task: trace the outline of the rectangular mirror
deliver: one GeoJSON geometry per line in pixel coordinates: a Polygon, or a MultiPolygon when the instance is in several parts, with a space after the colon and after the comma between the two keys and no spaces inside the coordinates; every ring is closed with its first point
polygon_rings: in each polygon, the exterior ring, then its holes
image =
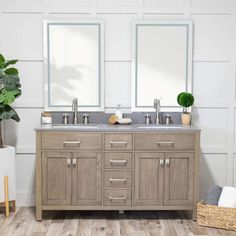
{"type": "Polygon", "coordinates": [[[176,99],[179,93],[185,91],[191,92],[192,84],[192,21],[139,21],[134,23],[133,31],[134,38],[133,47],[133,55],[132,62],[133,66],[132,91],[132,111],[152,111],[154,98],[161,98],[161,105],[164,111],[175,111],[179,109],[176,99]]]}
{"type": "Polygon", "coordinates": [[[77,21],[69,20],[44,20],[44,63],[45,67],[44,73],[45,81],[44,85],[45,97],[45,110],[50,111],[71,111],[71,107],[73,98],[78,98],[78,106],[80,111],[100,111],[104,110],[104,37],[104,27],[102,21],[81,20],[77,21]]]}

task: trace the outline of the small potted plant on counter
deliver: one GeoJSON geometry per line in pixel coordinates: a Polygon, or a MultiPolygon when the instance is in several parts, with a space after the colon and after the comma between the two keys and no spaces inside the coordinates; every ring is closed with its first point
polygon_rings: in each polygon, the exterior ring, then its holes
{"type": "Polygon", "coordinates": [[[185,92],[181,92],[177,97],[177,101],[179,105],[183,107],[183,113],[181,115],[181,120],[183,125],[190,125],[191,121],[191,115],[189,111],[188,113],[188,108],[192,106],[194,103],[194,97],[191,93],[185,92]]]}
{"type": "Polygon", "coordinates": [[[11,146],[4,145],[2,125],[3,121],[6,120],[12,119],[18,122],[20,121],[20,119],[16,112],[11,106],[15,99],[21,95],[21,87],[20,80],[18,74],[18,70],[10,65],[17,64],[17,60],[6,60],[0,53],[0,202],[3,202],[4,198],[3,183],[3,178],[9,180],[9,196],[10,200],[15,200],[15,148],[11,146]]]}

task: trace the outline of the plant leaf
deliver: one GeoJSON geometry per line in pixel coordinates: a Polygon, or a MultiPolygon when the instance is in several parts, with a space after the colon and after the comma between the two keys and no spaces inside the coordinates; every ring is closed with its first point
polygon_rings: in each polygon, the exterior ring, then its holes
{"type": "Polygon", "coordinates": [[[19,77],[17,76],[13,76],[3,75],[2,80],[3,86],[4,84],[5,89],[10,91],[11,90],[16,90],[20,88],[21,86],[20,82],[19,81],[19,77]]]}
{"type": "Polygon", "coordinates": [[[15,60],[11,60],[7,61],[4,65],[4,68],[6,68],[10,65],[16,64],[18,61],[17,59],[13,59],[15,60]]]}
{"type": "Polygon", "coordinates": [[[20,119],[17,113],[16,112],[11,106],[7,105],[1,105],[0,103],[0,121],[3,120],[7,120],[12,119],[18,122],[20,121],[20,119]]]}
{"type": "Polygon", "coordinates": [[[7,69],[3,72],[7,75],[18,75],[18,70],[15,68],[9,68],[7,69]]]}
{"type": "Polygon", "coordinates": [[[1,53],[0,55],[0,63],[5,63],[5,59],[3,55],[1,53]]]}

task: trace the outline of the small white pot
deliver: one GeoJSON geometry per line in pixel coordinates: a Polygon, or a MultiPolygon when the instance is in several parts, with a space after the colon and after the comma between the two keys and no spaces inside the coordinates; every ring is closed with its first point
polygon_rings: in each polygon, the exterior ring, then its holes
{"type": "Polygon", "coordinates": [[[11,146],[4,146],[4,148],[0,148],[0,202],[5,202],[4,193],[4,176],[8,176],[9,186],[9,200],[11,201],[16,199],[16,189],[15,184],[16,186],[15,175],[15,148],[11,146]]]}
{"type": "Polygon", "coordinates": [[[191,114],[189,113],[183,113],[182,112],[181,117],[182,124],[186,126],[191,124],[191,114]]]}

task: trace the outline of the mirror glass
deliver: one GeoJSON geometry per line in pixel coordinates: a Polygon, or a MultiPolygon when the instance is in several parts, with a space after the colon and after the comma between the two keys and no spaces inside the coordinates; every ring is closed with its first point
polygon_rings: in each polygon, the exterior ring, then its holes
{"type": "Polygon", "coordinates": [[[148,22],[136,22],[134,28],[134,38],[133,73],[133,97],[132,106],[133,110],[138,110],[142,111],[146,110],[153,109],[153,104],[154,98],[160,98],[162,107],[171,110],[178,107],[176,99],[179,93],[185,91],[191,91],[191,84],[192,76],[191,72],[192,58],[192,37],[192,25],[190,21],[168,21],[148,22]]]}
{"type": "Polygon", "coordinates": [[[102,22],[94,22],[78,21],[74,22],[56,21],[45,21],[45,51],[44,55],[45,67],[45,110],[52,110],[56,111],[67,110],[71,110],[71,106],[73,98],[77,98],[80,111],[96,111],[103,110],[103,66],[104,62],[103,57],[103,27],[102,22]]]}

